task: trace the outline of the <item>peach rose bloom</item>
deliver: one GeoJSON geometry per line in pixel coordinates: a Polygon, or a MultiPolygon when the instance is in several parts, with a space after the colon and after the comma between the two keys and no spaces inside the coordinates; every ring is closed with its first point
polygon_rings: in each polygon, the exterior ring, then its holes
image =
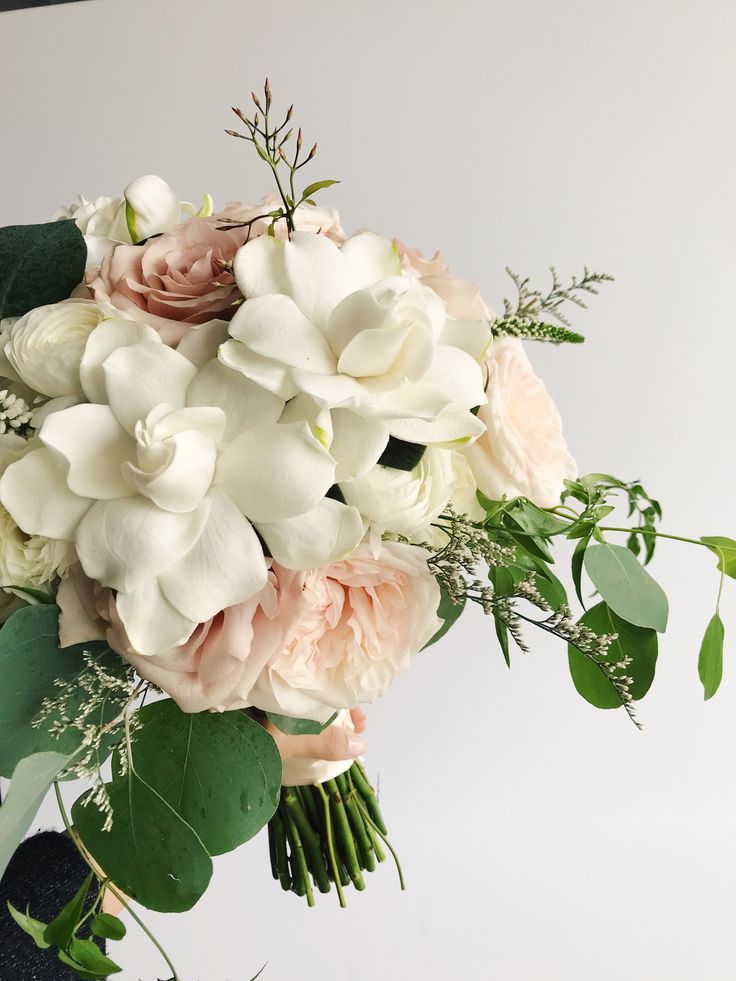
{"type": "Polygon", "coordinates": [[[478,409],[478,417],[486,426],[486,432],[473,444],[464,450],[480,490],[493,501],[506,497],[525,496],[540,507],[552,507],[559,502],[565,479],[575,479],[577,468],[564,439],[560,414],[541,379],[535,373],[519,339],[503,337],[492,342],[486,355],[485,362],[488,371],[487,404],[478,409]]]}
{"type": "Polygon", "coordinates": [[[421,284],[430,288],[444,301],[449,316],[461,320],[490,320],[493,316],[492,312],[481,296],[479,285],[471,281],[452,276],[442,255],[438,252],[430,259],[425,258],[419,250],[408,247],[397,239],[395,243],[398,250],[403,269],[411,275],[418,279],[421,284]]]}
{"type": "Polygon", "coordinates": [[[128,318],[147,323],[159,332],[163,342],[175,348],[184,335],[192,328],[214,319],[229,320],[241,296],[231,273],[222,267],[232,262],[245,237],[244,229],[230,231],[218,230],[218,217],[191,219],[170,232],[150,239],[142,245],[119,245],[103,262],[99,275],[87,284],[97,301],[111,306],[128,318]]]}

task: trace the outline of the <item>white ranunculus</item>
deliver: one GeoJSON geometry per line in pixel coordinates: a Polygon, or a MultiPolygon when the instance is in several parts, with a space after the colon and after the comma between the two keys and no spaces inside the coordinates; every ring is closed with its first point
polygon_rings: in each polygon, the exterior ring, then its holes
{"type": "Polygon", "coordinates": [[[167,651],[185,642],[200,623],[254,595],[266,582],[267,567],[254,525],[283,562],[304,562],[304,550],[319,526],[321,550],[334,549],[327,562],[353,550],[362,532],[359,515],[343,505],[339,516],[324,510],[324,495],[334,482],[334,461],[305,423],[278,424],[284,403],[275,396],[264,402],[264,393],[249,380],[214,360],[199,370],[186,358],[152,337],[137,340],[128,333],[137,326],[115,321],[102,324],[89,338],[82,369],[82,385],[89,401],[47,415],[38,434],[42,446],[8,467],[0,482],[0,501],[26,535],[40,535],[73,543],[85,573],[103,586],[116,590],[116,609],[133,650],[144,656],[167,651]],[[353,534],[346,525],[354,512],[353,534]]]}
{"type": "Polygon", "coordinates": [[[79,374],[80,365],[88,338],[105,314],[95,302],[81,299],[70,299],[36,308],[16,320],[5,334],[4,354],[17,376],[34,391],[50,397],[76,395],[82,392],[79,374]]]}
{"type": "Polygon", "coordinates": [[[492,500],[525,496],[541,507],[550,507],[559,502],[565,479],[574,479],[577,473],[575,461],[569,453],[564,439],[560,414],[541,379],[535,374],[520,340],[513,338],[502,338],[494,341],[485,357],[488,373],[487,394],[488,400],[478,413],[487,430],[476,443],[464,450],[480,490],[492,500]]]}
{"type": "Polygon", "coordinates": [[[426,444],[469,442],[483,432],[483,426],[469,410],[485,401],[482,373],[476,359],[489,342],[490,330],[487,321],[461,322],[448,317],[443,300],[402,271],[398,254],[392,243],[369,232],[358,234],[339,247],[324,236],[298,230],[287,242],[264,235],[240,248],[233,263],[236,280],[247,301],[239,308],[230,325],[231,339],[220,347],[220,360],[287,401],[303,393],[332,410],[347,410],[362,421],[360,426],[353,425],[354,457],[370,459],[377,439],[392,436],[411,442],[426,444]]]}

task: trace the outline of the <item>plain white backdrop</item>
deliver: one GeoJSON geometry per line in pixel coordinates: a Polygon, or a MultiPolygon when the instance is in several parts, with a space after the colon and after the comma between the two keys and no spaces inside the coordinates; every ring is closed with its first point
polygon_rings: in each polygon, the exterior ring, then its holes
{"type": "MultiPolygon", "coordinates": [[[[642,480],[665,504],[665,530],[687,535],[736,534],[733,400],[736,327],[734,320],[736,8],[725,0],[620,0],[619,4],[536,0],[372,1],[94,0],[0,15],[0,224],[42,221],[77,195],[117,194],[140,173],[159,173],[190,201],[209,190],[217,201],[256,201],[269,188],[269,175],[244,145],[223,135],[230,113],[269,73],[277,100],[296,103],[296,118],[321,148],[311,177],[344,181],[321,199],[340,208],[346,228],[368,226],[431,252],[440,247],[457,274],[478,280],[492,306],[509,292],[504,265],[542,278],[551,261],[566,275],[588,263],[618,277],[577,323],[589,339],[581,348],[533,347],[531,356],[560,404],[579,467],[642,480]]],[[[736,778],[734,774],[736,590],[728,588],[723,608],[727,630],[724,688],[705,706],[695,669],[700,638],[716,599],[713,556],[689,546],[662,546],[653,568],[674,606],[653,689],[639,711],[647,728],[639,734],[621,712],[598,712],[579,699],[570,682],[564,649],[534,637],[534,653],[504,665],[488,621],[470,614],[370,711],[368,758],[409,883],[403,895],[387,865],[340,911],[331,895],[311,911],[271,881],[264,836],[217,862],[211,890],[189,915],[145,917],[172,954],[183,981],[247,981],[266,960],[263,981],[396,981],[408,977],[437,981],[730,981],[736,975],[736,778]]],[[[115,952],[127,981],[168,977],[157,954],[134,926],[115,952]]],[[[50,806],[37,823],[54,823],[50,806]]]]}

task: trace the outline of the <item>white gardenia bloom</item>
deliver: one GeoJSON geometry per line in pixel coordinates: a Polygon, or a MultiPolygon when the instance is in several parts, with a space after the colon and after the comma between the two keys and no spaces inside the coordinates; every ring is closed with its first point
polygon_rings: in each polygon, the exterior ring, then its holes
{"type": "Polygon", "coordinates": [[[79,373],[81,360],[90,334],[106,315],[94,301],[73,298],[56,303],[35,308],[16,320],[2,336],[4,343],[3,354],[18,378],[36,392],[53,398],[61,396],[79,395],[82,391],[79,373]]]}
{"type": "Polygon", "coordinates": [[[107,320],[91,334],[81,366],[82,389],[90,401],[48,414],[38,434],[42,446],[8,467],[0,482],[0,501],[26,535],[41,535],[73,543],[85,574],[117,592],[116,608],[133,650],[147,657],[185,643],[198,624],[254,595],[266,583],[267,567],[254,524],[279,560],[289,562],[292,547],[299,562],[319,526],[324,549],[333,549],[327,561],[353,550],[362,531],[358,513],[342,504],[339,517],[323,504],[325,493],[334,482],[334,461],[305,423],[278,424],[284,402],[213,360],[198,370],[186,357],[162,344],[155,332],[132,322],[107,320]]]}
{"type": "Polygon", "coordinates": [[[449,318],[443,300],[403,271],[393,243],[369,232],[357,234],[340,247],[322,235],[297,230],[287,242],[264,235],[242,247],[235,256],[234,275],[246,300],[230,323],[231,340],[222,345],[219,356],[223,362],[287,401],[302,393],[331,410],[342,409],[355,456],[368,462],[363,472],[377,460],[390,435],[412,443],[441,444],[472,441],[483,432],[483,426],[469,410],[485,401],[482,373],[478,361],[491,337],[487,321],[461,321],[449,318]]]}

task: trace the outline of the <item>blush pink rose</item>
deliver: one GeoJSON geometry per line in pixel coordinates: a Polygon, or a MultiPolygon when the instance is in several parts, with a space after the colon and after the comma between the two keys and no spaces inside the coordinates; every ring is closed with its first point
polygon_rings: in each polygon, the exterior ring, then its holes
{"type": "Polygon", "coordinates": [[[324,722],[336,711],[379,698],[397,675],[408,669],[412,656],[421,650],[442,625],[437,615],[440,590],[426,563],[424,550],[415,546],[393,542],[383,542],[376,553],[364,542],[347,558],[322,569],[297,572],[273,565],[280,600],[277,622],[283,636],[276,652],[259,676],[249,696],[252,704],[263,710],[324,722]]]}
{"type": "Polygon", "coordinates": [[[540,378],[535,374],[520,340],[513,338],[499,338],[491,344],[485,360],[488,373],[487,404],[478,409],[478,417],[486,426],[486,432],[473,444],[464,450],[480,490],[492,500],[525,496],[540,507],[552,507],[559,502],[565,479],[575,479],[577,468],[565,442],[559,411],[540,378]]]}
{"type": "Polygon", "coordinates": [[[417,249],[408,247],[396,239],[396,243],[403,269],[418,280],[421,284],[430,288],[445,302],[448,315],[458,320],[489,320],[494,315],[481,296],[479,285],[471,281],[452,276],[444,259],[438,251],[430,260],[417,249]]]}
{"type": "Polygon", "coordinates": [[[193,218],[166,234],[150,239],[142,245],[119,245],[103,262],[100,272],[88,284],[97,302],[111,306],[129,318],[147,323],[159,332],[163,342],[175,348],[184,335],[193,328],[214,319],[229,320],[241,296],[231,273],[224,267],[232,263],[237,249],[245,242],[244,230],[219,230],[217,216],[207,218],[193,218]]]}
{"type": "Polygon", "coordinates": [[[174,699],[184,712],[198,712],[210,709],[224,710],[249,705],[248,694],[259,674],[276,652],[282,633],[270,623],[279,608],[273,573],[261,592],[244,603],[227,609],[196,628],[186,643],[172,650],[152,656],[142,656],[133,649],[118,615],[113,592],[89,579],[77,563],[58,587],[57,601],[60,608],[59,633],[61,647],[102,639],[134,667],[139,675],[159,687],[174,699]]]}
{"type": "MultiPolygon", "coordinates": [[[[298,207],[294,214],[295,229],[323,235],[340,246],[346,239],[338,212],[334,209],[329,209],[305,204],[298,207]]],[[[224,222],[247,222],[257,218],[251,226],[250,240],[266,232],[271,222],[271,218],[258,218],[258,217],[281,207],[281,200],[275,195],[269,195],[258,205],[244,205],[238,202],[230,202],[212,218],[224,222]]],[[[275,238],[286,239],[287,228],[285,220],[279,220],[274,227],[275,238]]]]}

